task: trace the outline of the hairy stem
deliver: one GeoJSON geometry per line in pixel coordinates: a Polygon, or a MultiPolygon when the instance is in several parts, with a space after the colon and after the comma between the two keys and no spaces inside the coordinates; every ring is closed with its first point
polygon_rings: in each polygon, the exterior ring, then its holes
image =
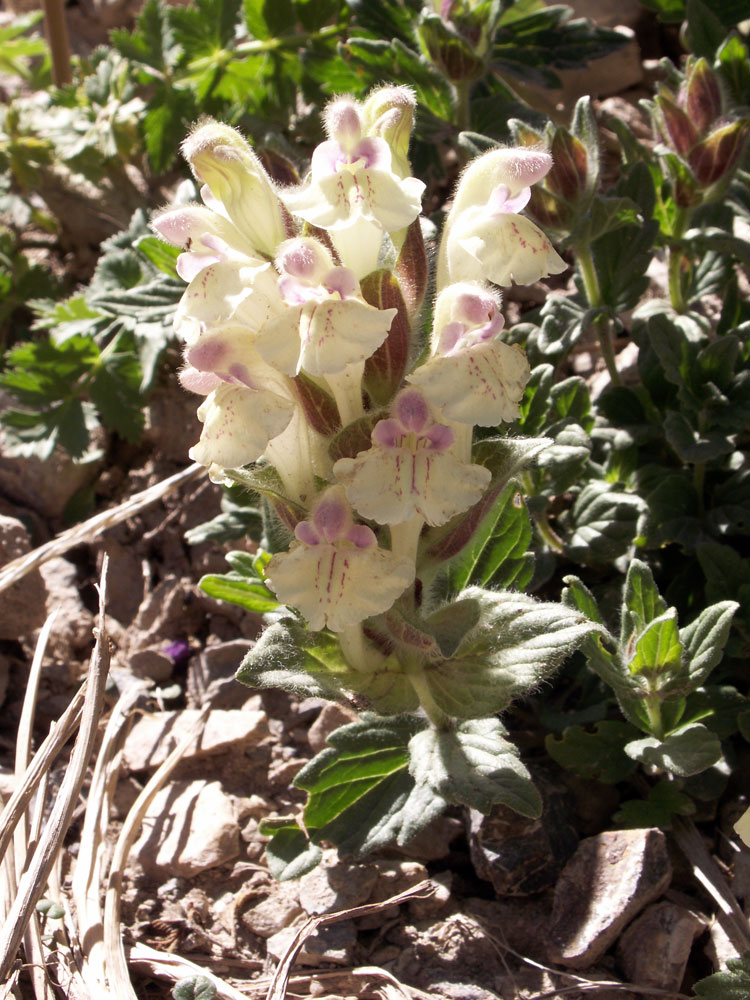
{"type": "Polygon", "coordinates": [[[410,682],[418,696],[421,707],[432,724],[436,729],[444,731],[450,728],[451,724],[450,717],[436,704],[425,675],[423,661],[414,655],[404,659],[404,665],[410,682]]]}
{"type": "MultiPolygon", "coordinates": [[[[588,304],[593,308],[599,308],[604,305],[598,278],[589,245],[585,244],[575,248],[581,276],[588,304]]],[[[602,315],[595,320],[593,325],[610,378],[614,385],[621,385],[620,373],[617,369],[611,335],[611,325],[609,319],[602,315]]]]}
{"type": "Polygon", "coordinates": [[[668,285],[670,301],[673,309],[679,313],[684,313],[688,307],[683,293],[682,272],[685,256],[676,241],[680,240],[687,228],[690,220],[691,210],[686,208],[678,208],[673,227],[672,238],[675,242],[668,245],[668,285]]]}

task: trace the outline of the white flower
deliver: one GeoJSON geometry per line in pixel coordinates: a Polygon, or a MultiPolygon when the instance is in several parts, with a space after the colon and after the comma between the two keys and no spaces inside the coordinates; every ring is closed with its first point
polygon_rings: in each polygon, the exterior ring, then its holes
{"type": "Polygon", "coordinates": [[[414,565],[395,553],[379,548],[371,528],[353,523],[351,510],[340,487],[331,487],[318,501],[309,519],[298,524],[295,531],[296,541],[288,552],[274,555],[267,567],[267,582],[282,602],[299,610],[314,632],[326,627],[335,632],[341,632],[369,617],[387,611],[414,579],[414,565]]]}
{"type": "Polygon", "coordinates": [[[320,376],[341,373],[347,366],[369,358],[385,340],[397,309],[380,310],[368,304],[362,298],[358,281],[350,269],[335,266],[326,249],[316,240],[299,238],[282,244],[275,266],[281,274],[279,289],[289,308],[267,326],[257,348],[265,359],[286,374],[293,375],[303,369],[311,375],[320,376]]]}
{"type": "Polygon", "coordinates": [[[552,160],[548,153],[521,148],[492,150],[471,162],[459,181],[452,207],[445,224],[438,262],[438,289],[459,281],[489,280],[501,285],[509,285],[512,280],[522,284],[528,284],[550,274],[561,273],[567,266],[554,249],[547,236],[529,220],[517,214],[524,208],[530,197],[530,185],[543,177],[551,167],[552,160]]]}
{"type": "Polygon", "coordinates": [[[400,524],[420,515],[429,525],[443,524],[456,514],[478,501],[491,479],[491,472],[484,467],[459,461],[451,452],[456,435],[448,426],[434,422],[425,398],[417,389],[404,389],[394,400],[391,418],[377,422],[372,434],[373,448],[359,453],[355,459],[343,458],[336,462],[333,469],[335,477],[345,488],[349,501],[361,515],[382,524],[400,524]]]}
{"type": "Polygon", "coordinates": [[[433,331],[433,356],[407,377],[407,381],[419,388],[430,404],[448,420],[471,425],[494,426],[503,421],[513,421],[520,415],[519,404],[530,375],[528,362],[521,347],[504,344],[497,336],[503,325],[499,296],[477,284],[461,283],[448,286],[439,296],[436,304],[433,331]]]}
{"type": "Polygon", "coordinates": [[[395,232],[409,225],[421,212],[421,198],[425,185],[414,177],[401,178],[392,168],[392,152],[387,140],[374,136],[363,136],[359,105],[349,98],[339,98],[328,104],[324,121],[330,138],[318,146],[312,155],[310,179],[300,187],[282,192],[282,198],[290,211],[312,225],[328,230],[344,265],[351,267],[359,279],[376,267],[383,232],[395,232]]]}
{"type": "Polygon", "coordinates": [[[206,120],[183,142],[182,151],[196,177],[207,186],[210,196],[202,192],[211,209],[226,216],[257,251],[270,258],[286,236],[281,205],[273,185],[260,161],[243,137],[230,126],[211,120],[206,120]]]}
{"type": "Polygon", "coordinates": [[[189,283],[204,268],[211,264],[230,259],[240,259],[249,264],[260,265],[264,262],[252,244],[229,219],[205,206],[192,203],[172,209],[168,209],[155,216],[151,223],[156,232],[166,241],[186,250],[177,257],[176,270],[180,277],[189,283]]]}
{"type": "Polygon", "coordinates": [[[269,390],[223,384],[210,393],[198,410],[198,416],[204,425],[199,443],[190,450],[190,457],[206,467],[239,468],[260,458],[270,441],[282,433],[291,420],[295,407],[291,400],[269,390]]]}

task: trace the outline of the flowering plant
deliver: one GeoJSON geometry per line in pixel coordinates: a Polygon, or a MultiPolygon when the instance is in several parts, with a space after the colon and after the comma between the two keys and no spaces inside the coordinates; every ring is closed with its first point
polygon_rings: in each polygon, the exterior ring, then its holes
{"type": "Polygon", "coordinates": [[[360,720],[333,733],[329,746],[300,772],[295,783],[310,793],[303,819],[269,820],[270,856],[282,875],[298,874],[318,860],[321,839],[360,853],[394,839],[405,844],[450,803],[486,810],[499,801],[530,817],[540,812],[539,795],[496,713],[543,681],[596,627],[572,608],[531,598],[506,586],[529,578],[524,551],[510,559],[493,542],[498,516],[527,519],[515,476],[532,464],[547,441],[486,431],[516,421],[530,369],[523,350],[504,339],[499,285],[533,281],[566,268],[545,234],[521,213],[553,158],[536,148],[495,149],[472,160],[458,182],[438,247],[433,309],[424,306],[429,280],[420,214],[423,183],[409,174],[408,148],[416,104],[408,87],[382,87],[360,103],[348,97],[335,98],[323,113],[328,138],[314,150],[309,174],[298,187],[276,188],[247,143],[233,129],[212,120],[201,121],[182,147],[201,189],[203,203],[167,208],[153,223],[160,236],[182,247],[177,271],[188,283],[174,322],[186,348],[182,385],[206,396],[198,411],[204,431],[191,453],[218,483],[242,483],[264,496],[267,528],[261,549],[236,584],[274,618],[238,670],[242,682],[346,701],[362,709],[360,720]]]}

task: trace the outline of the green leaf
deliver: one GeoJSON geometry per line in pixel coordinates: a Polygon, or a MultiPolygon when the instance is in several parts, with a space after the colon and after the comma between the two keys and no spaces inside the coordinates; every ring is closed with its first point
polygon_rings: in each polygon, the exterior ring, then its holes
{"type": "Polygon", "coordinates": [[[561,600],[566,606],[577,610],[591,621],[603,625],[605,625],[595,597],[576,576],[565,576],[562,581],[567,585],[562,591],[561,600]]]}
{"type": "Polygon", "coordinates": [[[633,200],[627,197],[606,196],[597,194],[593,197],[585,214],[577,223],[568,240],[573,245],[587,245],[608,233],[621,230],[625,226],[631,226],[639,222],[639,207],[633,200]]]}
{"type": "Polygon", "coordinates": [[[635,558],[629,564],[623,595],[621,618],[620,641],[626,650],[633,639],[642,633],[645,628],[656,618],[664,614],[667,609],[666,603],[662,598],[654,581],[652,572],[647,564],[635,558]]]}
{"type": "Polygon", "coordinates": [[[701,432],[693,428],[682,413],[672,410],[667,414],[663,424],[667,440],[682,462],[690,464],[709,462],[724,455],[730,454],[734,449],[734,443],[721,431],[709,431],[701,432]]]}
{"type": "Polygon", "coordinates": [[[604,720],[595,724],[593,731],[588,731],[582,726],[568,726],[559,739],[549,733],[545,739],[545,748],[555,762],[585,780],[594,780],[608,784],[614,784],[628,777],[634,770],[636,765],[624,752],[624,746],[637,735],[637,730],[626,722],[604,720]]]}
{"type": "Polygon", "coordinates": [[[683,718],[685,722],[701,721],[721,739],[725,739],[737,732],[740,726],[739,715],[748,711],[749,700],[730,685],[709,685],[692,692],[687,699],[683,718]]]}
{"type": "Polygon", "coordinates": [[[433,698],[445,714],[463,719],[483,717],[501,710],[515,697],[529,692],[552,674],[565,657],[571,654],[596,627],[575,612],[559,604],[539,602],[528,596],[512,593],[495,593],[471,586],[459,596],[477,602],[481,612],[478,624],[466,634],[452,658],[425,664],[425,676],[433,698]]]}
{"type": "Polygon", "coordinates": [[[218,574],[206,575],[201,578],[198,585],[200,589],[210,597],[240,606],[259,615],[275,610],[280,604],[264,584],[260,583],[252,583],[238,573],[231,572],[226,574],[218,574]]]}
{"type": "Polygon", "coordinates": [[[740,958],[728,958],[726,964],[726,969],[700,980],[694,984],[694,991],[697,997],[707,1000],[748,1000],[750,996],[750,950],[740,958]]]}
{"type": "Polygon", "coordinates": [[[513,586],[522,591],[529,581],[533,570],[533,557],[527,550],[533,536],[523,496],[515,482],[510,482],[503,491],[489,513],[482,522],[468,544],[449,567],[449,583],[456,592],[471,584],[486,586],[491,583],[506,590],[513,586]]]}
{"type": "Polygon", "coordinates": [[[197,975],[181,979],[176,983],[172,989],[172,997],[176,1000],[214,1000],[217,994],[217,989],[213,982],[205,976],[197,975]]]}
{"type": "Polygon", "coordinates": [[[346,691],[355,692],[367,699],[374,709],[385,714],[395,714],[417,710],[418,698],[399,663],[392,657],[384,660],[378,669],[365,672],[351,668],[342,654],[338,639],[328,632],[311,632],[293,619],[285,619],[267,628],[242,663],[237,673],[237,680],[248,685],[265,688],[276,687],[307,696],[340,699],[346,691]]]}
{"type": "Polygon", "coordinates": [[[155,237],[149,236],[140,237],[133,245],[141,253],[161,272],[177,280],[176,261],[181,251],[178,247],[174,247],[155,237]]]}
{"type": "Polygon", "coordinates": [[[464,722],[449,730],[426,729],[412,737],[409,744],[410,762],[409,768],[418,785],[426,785],[449,803],[466,806],[488,813],[494,803],[502,803],[522,815],[536,819],[542,813],[542,802],[527,770],[520,760],[517,748],[505,738],[507,732],[498,719],[486,718],[464,722]]]}
{"type": "Polygon", "coordinates": [[[701,612],[694,621],[680,630],[680,637],[685,649],[691,691],[701,685],[707,676],[721,660],[728,637],[734,615],[740,605],[734,601],[724,601],[712,605],[701,612]]]}
{"type": "Polygon", "coordinates": [[[137,19],[135,31],[117,29],[111,33],[110,42],[120,53],[135,62],[157,70],[161,73],[171,70],[178,63],[182,50],[176,42],[169,20],[169,8],[156,0],[146,0],[137,19]]]}
{"type": "Polygon", "coordinates": [[[701,0],[687,0],[686,7],[686,14],[689,44],[690,50],[697,56],[702,56],[712,61],[717,50],[723,41],[727,33],[726,28],[713,10],[701,0]]]}
{"type": "Polygon", "coordinates": [[[554,367],[550,364],[540,364],[533,369],[522,400],[520,404],[521,415],[517,424],[523,433],[532,436],[540,433],[546,424],[550,405],[551,390],[554,377],[554,367]]]}
{"type": "MultiPolygon", "coordinates": [[[[269,869],[274,878],[283,881],[300,877],[317,866],[322,858],[322,850],[312,842],[295,823],[274,831],[270,842],[266,846],[266,856],[269,869]]],[[[261,824],[261,832],[267,835],[271,831],[261,824]]]]}
{"type": "Polygon", "coordinates": [[[144,424],[143,404],[144,400],[141,391],[141,372],[138,360],[132,349],[132,338],[120,336],[103,352],[89,385],[89,396],[101,415],[102,421],[107,428],[116,432],[127,441],[134,443],[140,439],[144,424]]]}
{"type": "Polygon", "coordinates": [[[408,744],[412,737],[426,725],[426,721],[411,717],[390,719],[367,715],[359,722],[339,728],[327,738],[332,747],[319,754],[297,774],[294,784],[310,794],[304,815],[305,826],[313,841],[330,840],[342,851],[360,854],[395,842],[403,846],[440,815],[447,803],[428,786],[417,784],[409,772],[408,744]]]}
{"type": "Polygon", "coordinates": [[[645,674],[650,684],[663,689],[671,676],[679,673],[682,665],[682,646],[677,625],[677,614],[675,609],[671,608],[652,620],[638,636],[637,640],[629,644],[633,651],[628,663],[628,669],[632,675],[645,674]]]}
{"type": "Polygon", "coordinates": [[[671,828],[673,815],[692,815],[695,811],[695,805],[689,797],[680,792],[672,781],[665,780],[660,782],[651,789],[646,800],[632,800],[624,803],[612,818],[627,828],[636,829],[656,826],[666,830],[671,828]]]}
{"type": "Polygon", "coordinates": [[[637,496],[614,489],[607,481],[593,481],[584,486],[564,522],[567,534],[566,551],[572,558],[582,562],[609,562],[627,551],[635,535],[642,502],[637,496]]]}
{"type": "Polygon", "coordinates": [[[624,748],[625,753],[633,759],[663,771],[667,771],[680,777],[686,777],[705,771],[718,761],[722,756],[721,743],[716,734],[700,723],[690,723],[669,734],[663,741],[650,737],[630,742],[624,748]]]}

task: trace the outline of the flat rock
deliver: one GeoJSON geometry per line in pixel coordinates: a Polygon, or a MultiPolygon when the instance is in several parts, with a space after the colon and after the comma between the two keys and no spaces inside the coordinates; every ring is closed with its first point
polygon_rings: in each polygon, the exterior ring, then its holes
{"type": "MultiPolygon", "coordinates": [[[[123,756],[126,770],[139,771],[159,766],[173,749],[187,734],[200,714],[197,710],[188,710],[157,712],[142,716],[135,721],[124,746],[123,756]]],[[[245,747],[256,745],[268,735],[267,717],[264,711],[216,710],[210,712],[201,736],[185,754],[184,760],[223,752],[231,749],[241,752],[245,747]]]]}
{"type": "Polygon", "coordinates": [[[682,982],[694,940],[704,929],[704,922],[688,909],[667,901],[662,901],[648,907],[622,934],[617,944],[617,957],[619,965],[627,980],[643,986],[652,986],[667,990],[678,991],[682,982]]]}
{"type": "Polygon", "coordinates": [[[202,707],[209,703],[212,708],[221,709],[239,708],[248,696],[248,688],[236,681],[235,674],[244,657],[252,648],[254,643],[244,638],[205,647],[198,657],[193,657],[188,668],[187,687],[191,705],[202,707]]]}
{"type": "MultiPolygon", "coordinates": [[[[45,619],[45,586],[38,569],[28,573],[4,591],[0,597],[0,639],[12,640],[29,634],[42,625],[45,619]]],[[[0,515],[0,567],[30,551],[31,545],[29,535],[24,525],[18,519],[0,515]]]]}
{"type": "Polygon", "coordinates": [[[599,959],[615,941],[624,927],[650,903],[656,900],[668,887],[672,874],[664,834],[655,828],[606,832],[583,840],[557,881],[549,930],[549,959],[573,968],[585,968],[599,959]]]}
{"type": "MultiPolygon", "coordinates": [[[[351,963],[353,949],[356,942],[356,932],[353,922],[347,920],[338,923],[320,927],[304,941],[297,957],[298,964],[316,966],[323,962],[341,965],[347,965],[351,963]]],[[[267,940],[267,955],[277,961],[282,959],[304,920],[300,921],[282,930],[267,940]]]]}
{"type": "Polygon", "coordinates": [[[308,741],[315,754],[326,748],[328,736],[342,726],[356,721],[358,715],[353,710],[333,702],[325,704],[317,717],[308,730],[308,741]]]}
{"type": "Polygon", "coordinates": [[[534,781],[542,796],[543,808],[541,816],[535,819],[524,817],[505,806],[497,805],[486,815],[475,810],[469,812],[469,842],[471,859],[477,875],[492,884],[498,896],[523,896],[538,893],[554,885],[564,865],[576,849],[578,837],[571,823],[571,804],[567,793],[562,791],[545,776],[535,772],[534,781]]]}
{"type": "Polygon", "coordinates": [[[235,858],[239,853],[239,831],[235,807],[232,799],[224,793],[219,782],[197,781],[176,781],[158,792],[143,821],[143,832],[133,851],[134,855],[148,874],[162,877],[166,875],[188,878],[235,858]]]}
{"type": "Polygon", "coordinates": [[[326,851],[321,864],[301,878],[299,882],[299,901],[308,915],[317,915],[354,907],[366,903],[378,878],[377,868],[371,864],[361,864],[339,859],[337,851],[326,851]]]}
{"type": "Polygon", "coordinates": [[[246,929],[262,938],[272,937],[304,915],[299,898],[299,886],[296,880],[281,882],[272,882],[264,886],[251,887],[243,894],[240,917],[240,922],[246,929]]]}

